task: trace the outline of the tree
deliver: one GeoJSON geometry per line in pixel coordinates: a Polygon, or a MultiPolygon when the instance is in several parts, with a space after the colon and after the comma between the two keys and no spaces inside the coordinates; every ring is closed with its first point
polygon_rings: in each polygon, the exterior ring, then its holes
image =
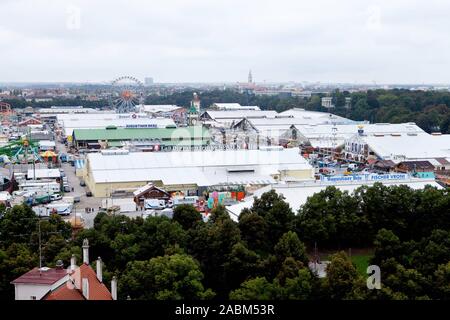
{"type": "Polygon", "coordinates": [[[297,260],[292,257],[287,257],[283,262],[276,277],[276,278],[282,286],[283,285],[285,284],[287,279],[291,278],[295,278],[298,274],[300,270],[304,268],[304,264],[301,262],[297,260]]]}
{"type": "Polygon", "coordinates": [[[431,114],[421,113],[416,117],[415,121],[417,125],[425,131],[429,133],[433,132],[435,128],[439,126],[439,124],[436,120],[431,114]]]}
{"type": "Polygon", "coordinates": [[[375,239],[374,244],[375,249],[374,256],[371,262],[374,264],[381,264],[381,262],[392,257],[398,257],[401,253],[401,245],[400,240],[391,230],[381,229],[377,234],[375,239]]]}
{"type": "Polygon", "coordinates": [[[448,263],[439,265],[438,268],[435,273],[435,278],[434,285],[436,298],[445,300],[449,300],[450,298],[450,260],[448,263]]]}
{"type": "Polygon", "coordinates": [[[446,134],[450,134],[450,112],[444,116],[440,124],[440,129],[441,133],[446,134]]]}
{"type": "Polygon", "coordinates": [[[142,260],[157,256],[164,255],[165,251],[173,246],[178,245],[185,248],[187,240],[187,233],[178,222],[173,221],[165,217],[148,217],[140,229],[139,233],[135,234],[139,248],[138,259],[142,260]]]}
{"type": "Polygon", "coordinates": [[[266,277],[258,277],[253,279],[248,280],[243,283],[240,288],[235,290],[230,293],[229,298],[232,300],[274,300],[279,298],[281,294],[281,289],[279,285],[275,282],[271,283],[267,281],[266,277]]]}
{"type": "Polygon", "coordinates": [[[258,275],[259,263],[259,257],[254,251],[250,250],[241,242],[235,244],[232,249],[228,259],[224,264],[224,269],[226,281],[229,285],[229,287],[233,289],[237,288],[240,284],[249,278],[254,277],[258,275]]]}
{"type": "Polygon", "coordinates": [[[298,270],[297,276],[292,278],[287,278],[284,288],[284,298],[291,300],[305,300],[310,299],[314,287],[313,284],[313,278],[310,271],[306,268],[301,268],[303,269],[298,270]]]}
{"type": "Polygon", "coordinates": [[[251,211],[248,209],[244,209],[241,213],[239,217],[239,221],[238,226],[241,234],[242,240],[246,243],[247,247],[255,251],[264,252],[270,249],[266,240],[267,236],[268,228],[267,224],[264,218],[256,213],[251,211]]]}
{"type": "Polygon", "coordinates": [[[296,233],[292,231],[289,231],[283,235],[275,246],[274,251],[280,263],[284,262],[286,258],[290,257],[300,262],[305,266],[309,265],[308,264],[309,260],[306,254],[306,249],[303,243],[299,239],[296,233]]]}
{"type": "Polygon", "coordinates": [[[393,299],[407,299],[411,300],[422,299],[429,299],[427,293],[430,289],[430,284],[429,280],[416,270],[407,268],[395,261],[396,260],[392,258],[383,262],[383,264],[379,266],[383,271],[384,276],[383,279],[382,287],[384,287],[384,291],[375,294],[385,295],[384,298],[393,299]]]}
{"type": "Polygon", "coordinates": [[[239,229],[234,221],[232,221],[228,214],[219,209],[214,212],[215,217],[210,218],[207,224],[197,224],[195,228],[190,232],[189,251],[200,263],[205,276],[205,283],[215,291],[219,297],[227,296],[229,283],[226,282],[224,270],[224,264],[228,261],[234,246],[241,241],[239,229]]]}
{"type": "Polygon", "coordinates": [[[192,205],[188,205],[184,204],[179,206],[178,206],[174,209],[173,220],[177,222],[186,230],[191,228],[197,223],[201,222],[202,220],[202,216],[192,205]]]}
{"type": "Polygon", "coordinates": [[[158,257],[145,261],[135,261],[128,263],[119,283],[119,292],[122,299],[129,296],[133,299],[144,300],[183,300],[210,299],[214,297],[214,293],[209,289],[205,289],[202,283],[203,275],[197,262],[190,255],[176,254],[174,255],[158,257]]]}
{"type": "Polygon", "coordinates": [[[124,268],[129,261],[132,261],[137,259],[140,250],[140,246],[137,242],[136,235],[134,234],[118,234],[111,242],[110,246],[114,251],[114,257],[112,261],[110,261],[111,264],[120,270],[124,268]]]}
{"type": "Polygon", "coordinates": [[[332,299],[344,299],[350,295],[353,291],[353,287],[358,278],[358,275],[355,267],[351,261],[348,257],[345,252],[341,251],[341,252],[334,254],[331,258],[330,264],[328,265],[326,270],[327,274],[326,280],[330,295],[332,299]]]}
{"type": "Polygon", "coordinates": [[[226,210],[226,209],[223,205],[219,205],[212,210],[209,217],[208,222],[212,223],[216,223],[217,221],[221,221],[224,219],[228,220],[230,219],[229,215],[226,210]]]}
{"type": "Polygon", "coordinates": [[[324,245],[335,244],[363,244],[368,242],[367,238],[367,233],[368,225],[362,213],[358,210],[359,206],[357,198],[347,192],[343,192],[335,187],[331,186],[308,198],[308,200],[299,211],[297,218],[297,233],[310,244],[317,242],[324,245]]]}
{"type": "Polygon", "coordinates": [[[31,251],[26,244],[20,243],[12,244],[5,250],[0,250],[0,300],[5,299],[14,299],[14,286],[11,285],[10,282],[39,265],[37,254],[31,251]]]}
{"type": "Polygon", "coordinates": [[[49,265],[52,265],[55,260],[55,258],[58,254],[67,244],[65,240],[62,236],[58,234],[53,234],[46,243],[42,246],[43,262],[49,265]]]}
{"type": "Polygon", "coordinates": [[[293,230],[295,215],[289,206],[289,204],[284,201],[284,196],[277,194],[275,190],[264,193],[260,198],[255,198],[251,211],[264,218],[268,230],[270,230],[266,238],[269,240],[267,244],[268,247],[272,248],[283,234],[288,231],[293,230]]]}
{"type": "Polygon", "coordinates": [[[26,205],[17,205],[10,209],[4,211],[0,219],[0,240],[4,245],[6,247],[13,243],[28,243],[33,232],[37,231],[37,224],[39,220],[34,211],[32,211],[30,207],[26,205]]]}

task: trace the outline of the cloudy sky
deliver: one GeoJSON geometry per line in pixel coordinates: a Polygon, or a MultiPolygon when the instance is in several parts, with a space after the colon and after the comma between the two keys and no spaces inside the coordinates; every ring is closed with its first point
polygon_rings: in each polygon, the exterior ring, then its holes
{"type": "Polygon", "coordinates": [[[245,81],[250,68],[256,81],[298,81],[388,83],[449,83],[450,67],[450,39],[448,33],[450,29],[450,0],[388,0],[384,1],[344,0],[339,1],[263,0],[0,0],[0,81],[107,81],[122,75],[132,75],[140,78],[151,76],[158,82],[228,82],[245,81]]]}

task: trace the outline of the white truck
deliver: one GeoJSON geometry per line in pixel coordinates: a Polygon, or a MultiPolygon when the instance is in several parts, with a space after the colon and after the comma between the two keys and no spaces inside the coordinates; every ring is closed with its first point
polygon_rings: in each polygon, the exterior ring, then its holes
{"type": "Polygon", "coordinates": [[[166,204],[165,200],[159,199],[145,199],[144,202],[144,207],[146,210],[157,209],[162,209],[166,208],[166,204]]]}

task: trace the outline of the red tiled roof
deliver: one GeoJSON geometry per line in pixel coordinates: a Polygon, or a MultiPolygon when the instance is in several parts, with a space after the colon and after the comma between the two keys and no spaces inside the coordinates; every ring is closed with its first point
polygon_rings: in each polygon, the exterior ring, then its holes
{"type": "MultiPolygon", "coordinates": [[[[89,285],[89,298],[84,297],[82,292],[82,288],[78,288],[70,281],[60,286],[43,297],[43,300],[112,300],[111,294],[105,285],[98,280],[96,273],[89,265],[83,264],[78,268],[77,272],[75,272],[71,275],[79,279],[87,278],[89,285]]],[[[81,286],[81,281],[76,281],[74,278],[74,283],[78,283],[78,286],[81,286]]]]}
{"type": "Polygon", "coordinates": [[[442,165],[446,165],[450,164],[449,160],[448,162],[445,158],[438,158],[434,159],[437,161],[442,165]]]}
{"type": "MultiPolygon", "coordinates": [[[[82,279],[88,279],[89,289],[89,298],[86,300],[112,300],[112,295],[104,284],[98,280],[96,273],[88,264],[83,264],[70,274],[70,279],[69,279],[53,291],[50,291],[41,299],[46,300],[85,300],[86,298],[82,293],[81,282],[82,284],[82,279]]],[[[39,268],[35,268],[11,282],[11,284],[17,284],[21,283],[26,284],[38,284],[51,285],[67,276],[67,269],[47,268],[41,269],[40,273],[39,268]]]]}
{"type": "Polygon", "coordinates": [[[48,269],[42,269],[39,272],[39,268],[34,268],[28,272],[11,282],[11,284],[17,284],[21,283],[28,284],[45,284],[50,285],[58,281],[67,275],[67,271],[64,269],[58,269],[54,268],[48,269]]]}
{"type": "Polygon", "coordinates": [[[104,284],[98,280],[96,273],[91,267],[85,264],[83,264],[79,267],[81,275],[81,279],[87,278],[89,283],[89,300],[112,300],[112,295],[104,284]]]}
{"type": "Polygon", "coordinates": [[[82,293],[78,290],[74,288],[70,288],[66,283],[59,287],[42,298],[42,300],[85,300],[85,299],[82,293]]]}

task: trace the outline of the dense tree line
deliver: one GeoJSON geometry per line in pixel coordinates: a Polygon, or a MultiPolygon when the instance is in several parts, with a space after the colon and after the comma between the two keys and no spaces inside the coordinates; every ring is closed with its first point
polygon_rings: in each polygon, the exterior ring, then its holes
{"type": "Polygon", "coordinates": [[[179,92],[168,95],[149,95],[146,99],[146,104],[173,104],[181,106],[189,106],[195,91],[200,95],[202,109],[210,106],[214,103],[238,103],[242,105],[256,105],[262,108],[262,109],[273,110],[280,112],[291,108],[298,107],[305,108],[308,103],[308,99],[299,97],[281,96],[272,96],[256,95],[249,93],[240,93],[234,90],[222,90],[200,91],[193,90],[189,91],[179,92]]]}
{"type": "Polygon", "coordinates": [[[354,120],[368,120],[372,122],[391,123],[414,122],[424,130],[428,132],[440,131],[443,133],[450,133],[450,92],[430,91],[414,91],[403,89],[395,89],[391,90],[370,90],[366,92],[361,92],[353,93],[334,91],[333,98],[336,102],[336,113],[354,120]],[[346,109],[340,97],[351,97],[351,109],[346,109]]]}
{"type": "MultiPolygon", "coordinates": [[[[413,190],[404,186],[387,187],[377,183],[372,187],[362,187],[350,194],[331,187],[313,196],[295,213],[281,196],[272,191],[256,198],[251,208],[243,210],[238,222],[232,221],[223,207],[215,208],[207,222],[203,221],[200,214],[191,206],[183,205],[176,208],[172,220],[165,217],[130,218],[120,215],[97,214],[93,228],[81,231],[73,237],[69,225],[56,216],[40,222],[42,237],[43,265],[53,266],[59,258],[68,266],[72,253],[80,259],[82,239],[89,238],[91,259],[101,256],[105,264],[104,281],[107,285],[114,274],[119,278],[119,299],[214,299],[218,298],[245,299],[448,299],[450,295],[450,191],[428,187],[423,190],[413,190]],[[347,254],[338,250],[350,247],[373,247],[374,253],[371,263],[381,266],[382,272],[382,290],[367,290],[365,277],[358,272],[347,254]],[[313,244],[339,252],[331,256],[326,278],[319,278],[310,271],[308,264],[313,244]]],[[[0,298],[13,298],[13,287],[9,282],[38,264],[37,230],[39,221],[28,206],[17,206],[11,209],[0,208],[0,298]]]]}
{"type": "MultiPolygon", "coordinates": [[[[414,91],[403,89],[383,90],[379,89],[353,93],[336,90],[331,94],[333,103],[336,107],[331,111],[338,115],[361,121],[366,120],[372,122],[391,123],[414,122],[427,132],[440,131],[444,133],[450,133],[450,93],[437,91],[414,91]],[[346,108],[345,98],[350,98],[350,107],[346,108]]],[[[283,95],[273,96],[262,96],[246,93],[241,93],[231,90],[215,90],[211,91],[200,92],[202,106],[207,107],[216,102],[222,102],[226,103],[235,102],[245,105],[258,105],[263,109],[281,112],[294,107],[315,111],[330,111],[321,106],[321,98],[326,94],[314,94],[309,98],[296,97],[283,95]]],[[[146,104],[176,104],[182,106],[188,106],[192,97],[193,90],[164,96],[152,95],[147,97],[146,104]]]]}
{"type": "Polygon", "coordinates": [[[450,231],[450,196],[448,190],[443,189],[439,190],[428,186],[424,189],[414,190],[404,185],[396,186],[385,186],[379,182],[370,187],[364,186],[357,189],[351,194],[346,191],[342,191],[334,187],[330,187],[310,197],[307,202],[300,210],[296,218],[296,229],[306,243],[310,244],[317,241],[326,246],[358,246],[362,247],[371,245],[378,231],[383,228],[389,229],[405,240],[417,240],[428,235],[437,227],[450,231]]]}
{"type": "MultiPolygon", "coordinates": [[[[338,115],[347,117],[353,120],[367,120],[371,122],[393,123],[414,122],[427,132],[439,131],[443,133],[450,133],[450,92],[396,89],[386,90],[379,89],[353,93],[336,90],[331,93],[333,103],[336,107],[331,111],[338,115]],[[346,108],[345,98],[350,98],[350,107],[346,108]]],[[[266,110],[274,110],[281,112],[294,107],[315,111],[330,111],[321,106],[321,99],[325,94],[314,94],[309,98],[297,97],[286,95],[267,96],[248,93],[242,93],[229,89],[227,90],[212,90],[208,91],[190,90],[163,95],[151,94],[146,97],[145,104],[173,104],[186,107],[190,105],[193,92],[198,92],[200,95],[202,107],[206,108],[216,102],[229,103],[235,102],[243,105],[256,105],[266,110]]],[[[21,98],[4,100],[11,104],[13,108],[22,108],[29,106],[38,108],[56,105],[66,106],[75,105],[82,105],[86,107],[104,107],[108,105],[108,100],[96,101],[89,101],[79,98],[67,99],[58,98],[52,101],[38,102],[34,101],[28,102],[21,98]]]]}
{"type": "Polygon", "coordinates": [[[6,99],[2,99],[3,102],[10,104],[12,108],[22,109],[30,106],[37,109],[42,108],[48,108],[52,106],[83,106],[87,108],[103,108],[109,105],[109,102],[106,100],[92,101],[83,99],[80,97],[75,98],[56,98],[49,101],[39,101],[33,100],[29,102],[22,98],[6,99]]]}

